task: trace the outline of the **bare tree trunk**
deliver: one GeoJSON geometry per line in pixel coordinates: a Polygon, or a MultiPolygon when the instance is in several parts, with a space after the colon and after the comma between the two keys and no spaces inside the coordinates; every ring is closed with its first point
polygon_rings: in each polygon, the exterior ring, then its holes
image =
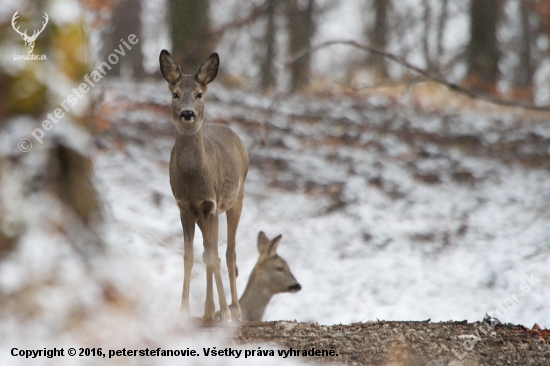
{"type": "MultiPolygon", "coordinates": [[[[292,55],[303,49],[311,47],[311,43],[315,30],[315,26],[313,17],[314,5],[314,0],[308,0],[305,6],[299,6],[302,2],[295,0],[286,0],[287,27],[289,32],[289,54],[292,55]]],[[[308,84],[310,76],[310,71],[311,55],[308,53],[302,57],[295,61],[291,66],[291,71],[290,88],[292,92],[303,88],[308,84]]]]}
{"type": "Polygon", "coordinates": [[[261,63],[261,87],[264,91],[269,89],[275,85],[275,70],[274,63],[275,59],[276,31],[275,21],[277,0],[267,0],[267,22],[264,36],[265,54],[261,63]]]}
{"type": "MultiPolygon", "coordinates": [[[[112,30],[108,42],[105,42],[103,49],[106,56],[113,52],[113,49],[118,47],[122,39],[127,40],[130,34],[135,34],[138,39],[142,39],[140,14],[141,16],[141,0],[122,0],[116,8],[111,21],[111,26],[112,30]]],[[[143,55],[139,42],[117,63],[112,66],[114,68],[110,71],[109,76],[120,76],[123,65],[129,65],[131,70],[131,74],[133,78],[144,78],[146,74],[143,64],[143,55]]]]}
{"type": "MultiPolygon", "coordinates": [[[[383,51],[386,49],[388,40],[387,37],[388,31],[387,22],[390,0],[373,0],[375,15],[374,26],[368,37],[373,47],[383,51]]],[[[379,55],[371,54],[370,53],[368,61],[371,65],[377,78],[382,79],[386,79],[388,76],[387,64],[385,58],[379,55]]]]}
{"type": "Polygon", "coordinates": [[[171,54],[179,64],[184,73],[194,73],[199,65],[213,52],[214,40],[211,32],[209,16],[209,0],[169,0],[169,13],[171,28],[172,47],[171,54]]]}
{"type": "MultiPolygon", "coordinates": [[[[544,35],[550,39],[550,2],[546,0],[538,0],[535,5],[536,9],[536,13],[537,13],[541,22],[541,28],[539,31],[539,35],[544,35]]],[[[546,57],[550,57],[550,47],[546,47],[548,48],[544,51],[543,51],[546,57]]],[[[547,88],[550,88],[548,85],[547,88]]]]}
{"type": "Polygon", "coordinates": [[[470,15],[471,20],[470,27],[470,38],[468,58],[468,73],[467,84],[488,92],[496,92],[496,85],[499,76],[498,63],[499,60],[498,41],[496,33],[498,20],[501,9],[501,0],[471,0],[470,15]]]}
{"type": "MultiPolygon", "coordinates": [[[[17,233],[10,233],[4,232],[8,230],[6,230],[3,224],[0,228],[0,261],[4,257],[8,255],[15,247],[17,243],[18,237],[17,233]]],[[[5,221],[3,213],[3,207],[1,207],[2,202],[0,202],[0,223],[4,223],[5,221]]],[[[2,162],[0,156],[0,171],[3,171],[2,162]]]]}
{"type": "Polygon", "coordinates": [[[430,52],[429,37],[431,26],[431,10],[429,0],[423,0],[423,5],[424,11],[423,18],[424,24],[424,34],[422,42],[422,46],[427,69],[430,71],[432,71],[434,67],[434,63],[430,52]]]}
{"type": "MultiPolygon", "coordinates": [[[[440,60],[442,55],[444,51],[443,42],[444,32],[448,16],[448,0],[441,0],[441,13],[438,20],[437,29],[437,40],[436,55],[436,59],[440,60]]],[[[439,72],[443,66],[440,63],[437,67],[439,72]]]]}
{"type": "Polygon", "coordinates": [[[520,12],[522,28],[521,37],[521,41],[519,44],[520,49],[518,51],[520,62],[514,73],[514,89],[513,96],[522,100],[531,101],[533,100],[533,92],[532,83],[535,70],[531,53],[532,49],[532,34],[533,30],[529,20],[529,14],[534,10],[528,1],[520,1],[520,12]]]}

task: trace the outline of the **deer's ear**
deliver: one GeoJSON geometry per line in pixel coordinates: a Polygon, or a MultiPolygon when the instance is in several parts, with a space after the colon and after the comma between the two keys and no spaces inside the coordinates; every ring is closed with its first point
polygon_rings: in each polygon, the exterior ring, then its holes
{"type": "Polygon", "coordinates": [[[270,258],[276,255],[277,253],[277,248],[279,243],[282,238],[282,235],[278,235],[277,237],[272,240],[271,241],[268,248],[267,257],[270,258]]]}
{"type": "Polygon", "coordinates": [[[261,231],[258,236],[257,245],[258,251],[260,255],[261,256],[265,254],[267,254],[268,248],[269,250],[270,241],[267,237],[263,231],[261,231]]]}
{"type": "Polygon", "coordinates": [[[212,53],[206,61],[200,65],[196,74],[196,78],[198,82],[205,86],[214,80],[217,75],[219,66],[219,57],[217,53],[212,53]]]}
{"type": "Polygon", "coordinates": [[[168,83],[174,84],[181,74],[180,68],[176,61],[174,60],[168,51],[162,50],[159,57],[160,66],[160,70],[163,76],[168,83]]]}

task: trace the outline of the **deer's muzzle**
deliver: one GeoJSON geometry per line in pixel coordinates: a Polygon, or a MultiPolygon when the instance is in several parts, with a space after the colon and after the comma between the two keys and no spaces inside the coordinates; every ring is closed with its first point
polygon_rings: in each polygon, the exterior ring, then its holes
{"type": "Polygon", "coordinates": [[[302,286],[298,283],[295,284],[289,287],[289,291],[292,292],[297,292],[301,290],[302,288],[302,286]]]}
{"type": "Polygon", "coordinates": [[[188,121],[192,124],[195,120],[196,115],[195,114],[192,110],[183,110],[180,114],[180,118],[183,120],[188,121]]]}

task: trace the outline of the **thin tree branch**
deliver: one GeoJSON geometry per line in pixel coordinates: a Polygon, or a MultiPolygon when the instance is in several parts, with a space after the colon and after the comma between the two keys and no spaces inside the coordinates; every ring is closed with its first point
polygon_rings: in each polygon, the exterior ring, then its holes
{"type": "Polygon", "coordinates": [[[238,29],[251,24],[261,17],[265,14],[268,8],[267,3],[263,3],[260,5],[254,6],[249,12],[247,16],[237,19],[227,23],[215,30],[211,32],[214,37],[220,37],[227,31],[238,29]]]}
{"type": "Polygon", "coordinates": [[[434,75],[423,69],[411,64],[397,56],[360,43],[352,40],[334,40],[321,43],[311,48],[304,49],[287,59],[284,67],[287,67],[306,54],[315,52],[321,49],[335,45],[346,45],[366,51],[381,55],[411,70],[456,92],[470,97],[476,99],[480,99],[495,104],[504,106],[519,107],[532,110],[541,111],[550,111],[550,106],[540,106],[520,101],[512,100],[507,100],[496,97],[471,89],[463,87],[455,83],[449,81],[440,76],[434,75]]]}

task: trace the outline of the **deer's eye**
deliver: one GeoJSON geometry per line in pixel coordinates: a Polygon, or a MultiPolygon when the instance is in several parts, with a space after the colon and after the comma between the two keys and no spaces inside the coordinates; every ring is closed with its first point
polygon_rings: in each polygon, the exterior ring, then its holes
{"type": "Polygon", "coordinates": [[[175,99],[179,98],[179,94],[177,93],[173,93],[172,95],[174,99],[175,99]]]}
{"type": "Polygon", "coordinates": [[[280,266],[275,268],[277,269],[276,270],[279,272],[283,272],[284,270],[284,268],[280,266]]]}
{"type": "Polygon", "coordinates": [[[200,92],[196,94],[196,98],[199,99],[201,99],[203,97],[203,93],[200,93],[200,92]]]}

